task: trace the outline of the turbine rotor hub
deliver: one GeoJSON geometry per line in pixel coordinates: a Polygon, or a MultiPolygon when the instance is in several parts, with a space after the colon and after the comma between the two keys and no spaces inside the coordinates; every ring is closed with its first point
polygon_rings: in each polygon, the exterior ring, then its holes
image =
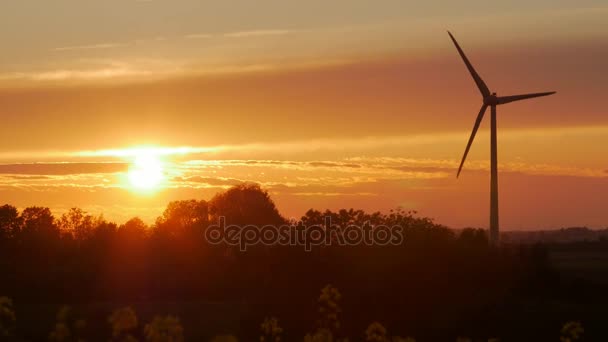
{"type": "Polygon", "coordinates": [[[492,93],[491,95],[484,97],[483,101],[485,105],[489,106],[493,106],[498,105],[498,98],[496,95],[496,93],[492,93]]]}

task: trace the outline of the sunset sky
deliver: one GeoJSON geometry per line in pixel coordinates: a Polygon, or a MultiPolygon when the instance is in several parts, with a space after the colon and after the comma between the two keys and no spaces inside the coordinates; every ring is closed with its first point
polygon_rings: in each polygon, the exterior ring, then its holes
{"type": "Polygon", "coordinates": [[[33,205],[49,206],[57,215],[74,206],[119,222],[138,215],[151,224],[171,199],[209,199],[217,192],[244,181],[257,182],[269,191],[284,216],[298,218],[309,209],[359,208],[384,211],[401,206],[453,227],[488,227],[489,191],[489,116],[484,121],[459,180],[456,172],[482,99],[445,30],[451,30],[491,90],[503,95],[556,90],[556,95],[502,106],[498,108],[501,229],[509,230],[559,228],[569,226],[608,227],[608,114],[605,103],[608,92],[608,3],[599,0],[427,1],[387,0],[282,1],[276,0],[173,1],[165,0],[46,1],[20,0],[0,3],[2,53],[0,61],[0,201],[22,208],[33,205]]]}

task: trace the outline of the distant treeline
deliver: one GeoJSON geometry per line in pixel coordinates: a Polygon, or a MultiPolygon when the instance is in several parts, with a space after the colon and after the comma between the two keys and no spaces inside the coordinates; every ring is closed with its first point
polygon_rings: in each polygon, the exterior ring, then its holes
{"type": "Polygon", "coordinates": [[[503,242],[512,243],[563,243],[601,241],[608,241],[608,228],[600,229],[592,229],[585,227],[569,227],[560,229],[550,230],[522,231],[507,231],[501,233],[501,238],[503,242]]]}
{"type": "MultiPolygon", "coordinates": [[[[176,314],[190,327],[186,332],[186,340],[199,340],[225,332],[234,333],[244,341],[259,340],[259,325],[265,316],[280,316],[286,341],[299,340],[316,325],[318,290],[330,283],[343,293],[341,333],[345,336],[360,336],[362,327],[374,321],[383,322],[395,335],[413,336],[422,341],[453,340],[455,336],[483,337],[498,336],[507,340],[557,340],[561,325],[568,321],[580,320],[590,335],[605,336],[605,318],[595,309],[606,304],[605,288],[594,284],[565,282],[552,266],[546,249],[542,245],[489,247],[484,230],[467,229],[458,233],[415,214],[398,209],[387,213],[367,213],[361,210],[318,211],[310,210],[300,219],[307,224],[323,224],[325,216],[331,216],[333,223],[343,226],[351,224],[401,225],[405,238],[400,246],[319,246],[307,253],[302,247],[256,245],[242,253],[234,246],[208,244],[204,237],[205,228],[222,216],[228,224],[279,225],[287,222],[279,213],[267,192],[256,185],[243,184],[218,194],[209,201],[189,200],[172,202],[151,227],[136,217],[120,225],[75,209],[55,218],[48,208],[32,207],[20,211],[8,204],[0,208],[0,295],[13,298],[18,316],[17,329],[26,340],[46,338],[53,321],[48,314],[64,303],[95,317],[106,317],[117,307],[131,305],[141,312],[176,314]]],[[[99,318],[99,326],[88,326],[100,340],[108,340],[106,320],[99,318]]]]}

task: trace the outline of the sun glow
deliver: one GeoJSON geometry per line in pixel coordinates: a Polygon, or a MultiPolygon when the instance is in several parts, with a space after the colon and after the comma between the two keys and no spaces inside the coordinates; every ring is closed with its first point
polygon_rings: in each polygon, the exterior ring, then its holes
{"type": "Polygon", "coordinates": [[[135,159],[128,173],[128,179],[131,186],[136,189],[150,191],[158,188],[164,178],[163,165],[158,155],[150,152],[145,152],[135,156],[135,159]]]}

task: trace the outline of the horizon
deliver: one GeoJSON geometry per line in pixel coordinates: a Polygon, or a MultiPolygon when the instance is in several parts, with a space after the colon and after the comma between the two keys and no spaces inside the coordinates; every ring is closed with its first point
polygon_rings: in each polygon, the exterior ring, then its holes
{"type": "Polygon", "coordinates": [[[229,5],[221,2],[111,1],[86,5],[74,0],[61,0],[52,4],[14,3],[0,5],[2,18],[9,29],[0,32],[6,52],[0,64],[1,141],[0,146],[0,195],[5,203],[18,207],[47,206],[57,215],[75,207],[120,223],[136,215],[150,224],[172,200],[209,199],[216,193],[242,182],[256,182],[269,192],[283,216],[298,218],[308,210],[354,208],[372,212],[404,207],[452,228],[488,227],[489,190],[489,121],[483,122],[459,180],[455,175],[479,106],[479,95],[445,30],[451,30],[484,80],[499,96],[556,89],[555,96],[502,107],[498,115],[499,167],[501,227],[502,231],[557,229],[567,227],[607,228],[608,165],[604,146],[608,146],[608,116],[601,100],[608,89],[608,40],[607,5],[591,0],[576,3],[541,1],[509,3],[465,2],[471,6],[402,3],[398,1],[307,2],[294,8],[276,0],[254,6],[242,0],[229,5]]]}

